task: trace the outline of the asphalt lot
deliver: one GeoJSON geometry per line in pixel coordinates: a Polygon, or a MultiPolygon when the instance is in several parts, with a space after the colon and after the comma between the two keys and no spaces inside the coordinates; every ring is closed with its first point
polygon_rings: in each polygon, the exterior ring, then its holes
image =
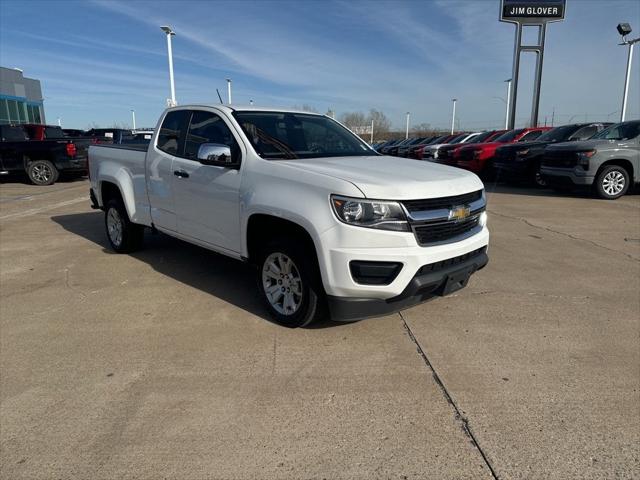
{"type": "Polygon", "coordinates": [[[10,479],[92,478],[263,479],[575,478],[640,478],[640,195],[631,195],[614,202],[497,186],[489,196],[491,240],[489,266],[474,276],[467,289],[398,314],[351,324],[326,323],[310,329],[287,330],[270,322],[255,293],[253,272],[244,265],[162,235],[148,235],[146,249],[129,257],[107,251],[101,213],[89,209],[86,179],[39,187],[5,181],[0,188],[0,477],[10,479]]]}

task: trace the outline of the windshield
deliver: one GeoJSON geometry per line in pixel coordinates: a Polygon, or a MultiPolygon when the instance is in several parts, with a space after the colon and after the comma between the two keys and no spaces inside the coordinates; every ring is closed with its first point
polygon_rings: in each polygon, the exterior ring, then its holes
{"type": "Polygon", "coordinates": [[[516,129],[518,130],[513,130],[506,133],[498,137],[493,141],[497,142],[502,143],[507,143],[511,142],[519,135],[524,132],[524,129],[516,129]]]}
{"type": "Polygon", "coordinates": [[[451,140],[446,143],[450,144],[455,144],[460,143],[470,134],[465,133],[451,139],[451,140]]]}
{"type": "Polygon", "coordinates": [[[481,143],[492,136],[495,132],[491,131],[487,132],[485,132],[478,135],[467,141],[466,143],[472,144],[475,143],[481,143]]]}
{"type": "Polygon", "coordinates": [[[576,131],[581,127],[578,125],[571,125],[569,126],[557,127],[541,135],[537,140],[541,142],[554,142],[563,141],[567,139],[576,131]]]}
{"type": "Polygon", "coordinates": [[[300,113],[284,112],[236,111],[233,114],[259,156],[266,159],[288,159],[345,156],[357,156],[378,155],[368,145],[334,120],[324,116],[300,113]]]}
{"type": "Polygon", "coordinates": [[[592,139],[626,140],[632,139],[640,135],[640,121],[635,122],[621,123],[612,126],[593,136],[592,139]]]}

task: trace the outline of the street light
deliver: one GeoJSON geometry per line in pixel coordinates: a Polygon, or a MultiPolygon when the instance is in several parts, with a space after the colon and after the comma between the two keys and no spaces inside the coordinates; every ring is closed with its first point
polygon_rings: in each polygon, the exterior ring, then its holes
{"type": "Polygon", "coordinates": [[[231,87],[232,81],[231,79],[227,78],[226,81],[227,81],[228,99],[228,104],[231,105],[232,101],[231,87]]]}
{"type": "Polygon", "coordinates": [[[506,104],[505,123],[505,130],[508,129],[509,123],[510,99],[511,101],[511,88],[512,78],[503,81],[508,84],[507,85],[507,97],[506,104]]]}
{"type": "Polygon", "coordinates": [[[406,132],[405,139],[408,139],[409,131],[410,113],[411,112],[406,112],[406,132]]]}
{"type": "Polygon", "coordinates": [[[453,98],[452,100],[453,104],[452,120],[451,127],[451,134],[455,133],[454,132],[455,118],[456,112],[456,108],[457,98],[453,98]]]}
{"type": "Polygon", "coordinates": [[[132,120],[133,130],[136,130],[136,125],[135,110],[131,109],[132,116],[132,120]]]}
{"type": "Polygon", "coordinates": [[[625,37],[633,31],[629,23],[621,23],[616,27],[622,38],[622,42],[618,45],[628,45],[628,55],[626,72],[621,113],[621,122],[624,122],[626,117],[628,94],[631,73],[634,44],[640,41],[640,37],[628,41],[625,37]]]}
{"type": "Polygon", "coordinates": [[[175,32],[168,26],[160,26],[161,30],[166,33],[167,41],[169,72],[171,97],[169,102],[169,106],[176,106],[177,104],[175,94],[174,74],[173,69],[172,44],[171,37],[175,35],[175,32]]]}

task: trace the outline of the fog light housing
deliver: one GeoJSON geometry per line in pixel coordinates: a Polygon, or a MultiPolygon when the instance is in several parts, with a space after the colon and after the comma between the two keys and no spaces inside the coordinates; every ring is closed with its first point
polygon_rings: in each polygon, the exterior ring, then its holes
{"type": "Polygon", "coordinates": [[[356,283],[366,285],[388,285],[393,282],[402,269],[402,263],[398,262],[363,261],[354,260],[349,263],[350,270],[352,277],[356,283]]]}

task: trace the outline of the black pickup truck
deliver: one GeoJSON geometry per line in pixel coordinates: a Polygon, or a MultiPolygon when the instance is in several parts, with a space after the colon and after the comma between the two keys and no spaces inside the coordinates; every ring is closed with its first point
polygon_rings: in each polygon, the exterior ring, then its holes
{"type": "Polygon", "coordinates": [[[39,140],[31,140],[26,129],[21,125],[0,125],[0,174],[4,175],[20,173],[26,173],[32,183],[38,185],[51,185],[59,178],[60,173],[87,173],[87,154],[89,142],[76,141],[68,138],[62,138],[39,140]]]}

